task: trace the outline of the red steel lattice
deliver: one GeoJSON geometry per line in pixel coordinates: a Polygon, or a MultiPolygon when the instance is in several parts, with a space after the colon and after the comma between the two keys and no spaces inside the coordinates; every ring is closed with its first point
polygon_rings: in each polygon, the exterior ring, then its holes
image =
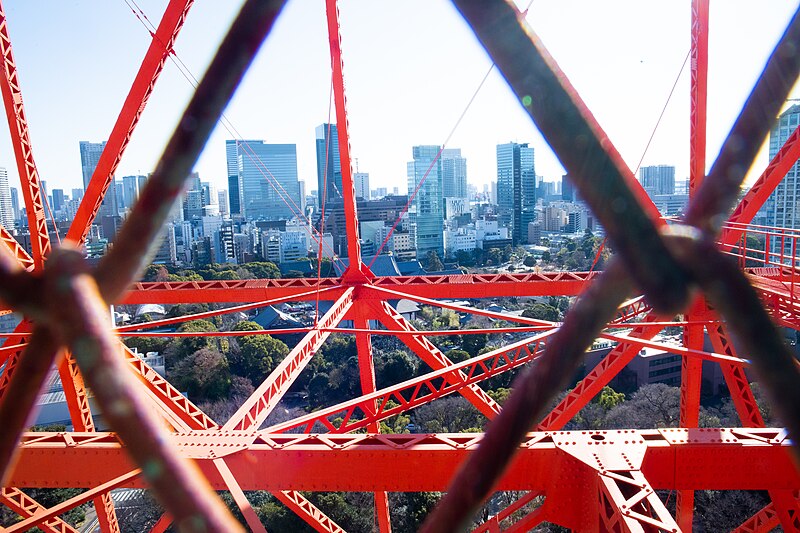
{"type": "MultiPolygon", "coordinates": [[[[717,236],[716,215],[728,212],[742,176],[730,177],[725,171],[749,156],[723,151],[708,177],[704,177],[708,1],[692,2],[692,205],[685,221],[699,232],[667,237],[656,210],[542,44],[528,33],[517,9],[500,1],[455,1],[602,221],[619,255],[604,272],[394,277],[374,277],[361,260],[351,168],[336,0],[326,0],[343,180],[350,266],[341,278],[131,284],[170,202],[176,198],[209,133],[282,6],[282,2],[248,0],[184,114],[202,126],[190,132],[179,126],[114,248],[97,270],[89,272],[80,255],[67,246],[52,254],[5,16],[0,27],[5,74],[0,81],[21,176],[34,249],[31,257],[0,227],[0,295],[7,306],[30,316],[34,330],[25,322],[0,353],[5,366],[0,379],[2,502],[22,518],[7,531],[21,531],[35,525],[49,531],[72,531],[57,515],[93,499],[102,531],[118,531],[110,490],[123,486],[151,486],[167,511],[152,530],[161,532],[174,520],[185,530],[231,531],[237,527],[211,490],[229,490],[252,531],[264,530],[243,491],[268,490],[319,532],[342,529],[297,491],[373,491],[379,531],[391,531],[387,491],[441,491],[458,479],[428,522],[429,531],[455,530],[492,488],[531,491],[484,524],[478,531],[522,531],[546,521],[581,530],[676,530],[691,528],[693,490],[769,489],[772,502],[740,527],[740,531],[760,531],[780,524],[787,531],[797,530],[799,480],[786,430],[765,429],[740,359],[728,339],[728,327],[742,337],[754,363],[760,366],[791,432],[797,431],[796,387],[780,398],[771,375],[780,369],[784,383],[798,385],[797,367],[752,344],[774,340],[774,328],[762,321],[750,331],[685,253],[703,246],[714,258],[718,248],[690,235],[717,236]],[[153,303],[239,302],[246,308],[277,302],[321,298],[335,303],[225,425],[218,425],[118,341],[100,319],[104,302],[153,303]],[[700,300],[693,303],[686,318],[685,348],[674,350],[684,361],[681,407],[683,429],[600,432],[559,432],[687,303],[691,284],[700,284],[716,311],[700,300]],[[475,298],[582,294],[563,326],[527,320],[519,323],[553,328],[511,345],[455,365],[387,303],[404,297],[431,305],[513,320],[509,317],[436,302],[436,298],[475,298]],[[626,337],[603,333],[619,343],[557,406],[538,420],[516,421],[512,439],[496,436],[522,403],[512,398],[503,411],[477,383],[535,360],[561,382],[569,371],[568,354],[581,352],[606,323],[643,316],[626,337]],[[362,396],[262,431],[261,425],[328,336],[345,319],[356,326],[362,396]],[[378,422],[454,392],[462,394],[492,422],[488,435],[380,435],[378,422]],[[434,370],[417,378],[376,391],[369,330],[377,319],[434,370]],[[20,434],[44,375],[56,357],[76,432],[20,434]],[[719,361],[744,429],[698,429],[700,360],[719,361]],[[78,486],[91,490],[48,510],[30,499],[18,488],[78,486]],[[85,386],[90,385],[116,433],[94,432],[85,386]],[[671,516],[654,489],[678,490],[678,516],[671,516]],[[598,147],[572,157],[574,131],[581,130],[598,147]],[[616,223],[621,214],[609,212],[608,195],[626,202],[626,227],[616,223]],[[507,519],[541,495],[544,502],[510,525],[507,519]],[[623,302],[633,287],[624,274],[628,271],[647,298],[623,302]],[[106,365],[118,369],[115,388],[105,386],[106,365]],[[564,348],[565,368],[553,367],[551,352],[564,348]],[[396,464],[414,464],[413,470],[398,477],[396,464]],[[702,351],[705,330],[716,353],[702,351]],[[539,100],[561,113],[556,122],[539,100]],[[56,307],[72,301],[71,317],[56,307]],[[576,327],[584,327],[572,340],[562,340],[576,327]],[[499,458],[485,460],[486,444],[499,458]],[[604,172],[593,186],[592,168],[604,172]],[[91,338],[91,349],[75,340],[91,338]]],[[[68,238],[79,244],[85,237],[192,2],[173,0],[168,6],[123,107],[68,238]]],[[[800,54],[775,53],[753,95],[772,83],[771,99],[748,101],[733,134],[757,147],[798,74],[800,54]]],[[[798,157],[800,142],[795,131],[733,213],[720,236],[721,250],[732,253],[756,211],[798,157]]],[[[797,328],[794,267],[750,271],[750,278],[776,321],[797,328]]],[[[797,14],[777,50],[800,49],[797,14]]],[[[744,278],[736,271],[723,281],[741,289],[744,278]]]]}

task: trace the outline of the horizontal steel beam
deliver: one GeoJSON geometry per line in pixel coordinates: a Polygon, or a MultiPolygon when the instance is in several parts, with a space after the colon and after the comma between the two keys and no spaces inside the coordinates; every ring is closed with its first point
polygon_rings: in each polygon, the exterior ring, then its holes
{"type": "MultiPolygon", "coordinates": [[[[733,429],[693,429],[627,430],[584,432],[531,432],[521,445],[511,466],[499,483],[498,490],[542,490],[551,494],[563,490],[583,491],[586,477],[603,467],[616,470],[627,461],[641,462],[641,470],[654,489],[768,490],[800,488],[800,478],[786,451],[790,446],[782,429],[733,429]]],[[[243,490],[364,491],[443,491],[459,465],[483,438],[482,434],[331,435],[277,434],[240,431],[199,431],[172,434],[171,440],[185,456],[195,459],[215,489],[224,490],[225,485],[212,460],[223,456],[243,490]]],[[[14,487],[94,487],[133,468],[122,443],[114,433],[26,433],[22,440],[20,459],[9,483],[14,487]]],[[[130,487],[142,486],[140,480],[131,480],[130,487]]]]}

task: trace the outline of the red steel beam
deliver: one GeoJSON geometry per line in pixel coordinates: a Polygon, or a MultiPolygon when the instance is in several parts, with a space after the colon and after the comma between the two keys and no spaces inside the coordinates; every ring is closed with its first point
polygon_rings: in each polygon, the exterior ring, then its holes
{"type": "MultiPolygon", "coordinates": [[[[348,271],[365,271],[366,267],[362,263],[359,234],[355,188],[352,178],[352,174],[344,82],[342,68],[341,41],[337,0],[326,0],[327,25],[331,58],[333,91],[336,113],[339,150],[341,162],[342,186],[342,195],[344,203],[348,258],[350,266],[348,271]]],[[[323,191],[317,193],[322,196],[323,191]]]]}
{"type": "Polygon", "coordinates": [[[306,334],[297,346],[293,348],[280,364],[254,392],[223,427],[224,431],[237,430],[257,430],[268,415],[308,363],[329,334],[319,329],[336,326],[348,312],[353,303],[353,288],[348,288],[317,324],[318,328],[306,334]]]}
{"type": "Polygon", "coordinates": [[[4,533],[14,533],[26,531],[30,528],[61,514],[90,500],[106,494],[112,490],[126,484],[139,477],[141,471],[137,469],[118,476],[111,480],[106,480],[97,484],[88,490],[49,509],[41,509],[26,519],[6,528],[4,533]]]}
{"type": "Polygon", "coordinates": [[[276,433],[301,431],[305,433],[317,432],[348,433],[367,428],[374,424],[462,389],[469,384],[476,383],[529,363],[543,353],[546,339],[555,332],[547,333],[474,357],[450,367],[445,367],[401,383],[315,412],[268,428],[267,432],[276,433]],[[398,405],[389,408],[390,402],[398,405]]]}
{"type": "MultiPolygon", "coordinates": [[[[764,422],[758,404],[757,404],[744,369],[743,365],[721,363],[721,369],[733,402],[743,427],[764,427],[764,422]]],[[[720,323],[707,325],[707,331],[714,350],[727,355],[736,356],[736,352],[733,346],[729,341],[724,325],[720,323]]]]}
{"type": "Polygon", "coordinates": [[[541,493],[531,491],[525,494],[496,514],[491,517],[483,524],[473,530],[472,533],[493,533],[501,531],[500,526],[501,522],[507,519],[527,505],[534,501],[536,498],[541,496],[541,493]]]}
{"type": "Polygon", "coordinates": [[[705,176],[706,154],[707,90],[708,64],[708,42],[709,4],[708,0],[692,0],[691,24],[690,105],[690,174],[689,193],[692,198],[705,176]]]}
{"type": "Polygon", "coordinates": [[[780,525],[780,521],[772,503],[770,503],[760,510],[733,531],[731,533],[767,533],[773,530],[780,525]]]}
{"type": "Polygon", "coordinates": [[[36,270],[41,270],[51,248],[44,206],[40,180],[32,152],[28,125],[22,99],[21,89],[16,66],[13,56],[4,8],[0,5],[0,52],[3,56],[3,74],[0,78],[0,91],[2,95],[17,167],[21,183],[21,188],[27,213],[34,262],[36,270]]]}
{"type": "MultiPolygon", "coordinates": [[[[635,344],[620,343],[603,359],[596,366],[585,378],[581,380],[549,414],[545,416],[538,426],[539,430],[556,430],[561,428],[570,420],[587,404],[639,353],[639,346],[635,344]]],[[[642,338],[648,340],[653,338],[664,327],[648,325],[646,322],[636,326],[629,336],[642,338]]],[[[660,319],[652,314],[647,317],[656,320],[660,319]]]]}
{"type": "MultiPolygon", "coordinates": [[[[400,340],[410,348],[430,367],[435,370],[452,367],[454,363],[448,358],[420,332],[420,336],[400,336],[400,340]]],[[[491,420],[499,412],[500,408],[492,398],[477,385],[473,383],[457,390],[485,416],[491,420]]],[[[413,331],[417,330],[386,302],[383,302],[379,305],[374,305],[375,316],[388,330],[413,331]]],[[[467,377],[458,370],[453,370],[450,379],[457,381],[465,381],[467,377]]]]}
{"type": "MultiPolygon", "coordinates": [[[[9,487],[3,487],[0,491],[0,501],[10,509],[25,519],[42,512],[46,509],[32,498],[17,488],[9,487]]],[[[45,521],[37,526],[46,533],[79,533],[76,529],[56,516],[45,521]]]]}
{"type": "Polygon", "coordinates": [[[24,269],[30,271],[34,269],[34,261],[24,248],[8,231],[5,227],[0,224],[0,241],[8,250],[11,255],[15,257],[22,267],[24,269]]]}
{"type": "Polygon", "coordinates": [[[274,491],[273,495],[277,498],[292,511],[304,520],[317,531],[321,533],[346,533],[339,525],[303,496],[300,492],[294,491],[274,491]]]}
{"type": "Polygon", "coordinates": [[[224,458],[214,459],[213,463],[223,480],[227,490],[229,490],[236,504],[244,516],[248,526],[253,533],[267,533],[266,529],[260,521],[255,511],[230,470],[227,465],[224,458]]]}
{"type": "Polygon", "coordinates": [[[67,239],[82,244],[89,232],[126,147],[144,109],[167,59],[173,50],[174,43],[194,0],[170,0],[140,67],[92,176],[78,210],[67,234],[67,239]]]}
{"type": "Polygon", "coordinates": [[[336,300],[341,294],[333,290],[340,287],[340,280],[335,278],[312,279],[308,278],[299,278],[295,279],[264,279],[223,281],[152,282],[135,284],[124,296],[120,304],[140,304],[151,303],[170,304],[193,303],[233,303],[256,302],[272,299],[293,297],[300,301],[316,300],[316,290],[329,289],[333,294],[327,294],[327,299],[336,300]]]}
{"type": "MultiPolygon", "coordinates": [[[[95,431],[95,426],[89,403],[89,396],[75,358],[67,349],[58,368],[67,405],[74,430],[85,432],[95,431]]],[[[119,533],[120,529],[113,501],[109,492],[95,498],[93,502],[101,531],[105,533],[119,533]]]]}
{"type": "MultiPolygon", "coordinates": [[[[442,491],[461,462],[481,441],[483,434],[312,435],[201,431],[174,434],[169,437],[180,449],[187,450],[193,441],[192,455],[214,488],[224,491],[224,483],[212,460],[223,457],[243,490],[372,491],[442,491]],[[398,476],[397,465],[414,465],[398,476]],[[249,444],[231,446],[232,437],[249,444]]],[[[688,429],[671,428],[658,430],[629,430],[593,431],[591,442],[603,442],[585,449],[585,454],[598,453],[601,460],[624,462],[619,454],[641,453],[641,471],[653,489],[756,490],[798,490],[800,478],[787,451],[791,444],[783,438],[783,429],[700,428],[688,429]]],[[[130,464],[124,446],[114,433],[25,433],[19,461],[9,483],[19,487],[96,487],[114,476],[125,475],[130,464]]],[[[549,497],[556,486],[580,492],[585,479],[564,463],[571,455],[572,441],[589,440],[585,432],[539,432],[528,434],[520,446],[514,460],[495,489],[500,490],[543,490],[549,497]]],[[[141,487],[145,481],[140,479],[130,479],[115,486],[141,487]]]]}

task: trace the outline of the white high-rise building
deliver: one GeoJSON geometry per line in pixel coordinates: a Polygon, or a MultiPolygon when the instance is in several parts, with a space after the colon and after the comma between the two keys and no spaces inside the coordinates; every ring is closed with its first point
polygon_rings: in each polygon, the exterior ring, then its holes
{"type": "Polygon", "coordinates": [[[466,159],[461,156],[461,150],[457,148],[443,149],[441,154],[442,170],[443,198],[468,198],[467,185],[467,178],[466,159]]]}
{"type": "MultiPolygon", "coordinates": [[[[800,200],[800,165],[796,161],[769,197],[763,209],[767,226],[794,229],[800,228],[800,212],[797,207],[800,200]]],[[[769,154],[770,160],[774,158],[785,142],[798,126],[800,122],[800,104],[794,104],[781,114],[778,121],[771,131],[769,141],[769,154]]],[[[776,254],[780,253],[782,241],[784,248],[784,253],[791,257],[792,251],[792,239],[782,239],[778,237],[773,237],[769,248],[776,254]]],[[[776,260],[773,255],[772,260],[776,260]]]]}
{"type": "Polygon", "coordinates": [[[15,217],[12,202],[10,185],[9,185],[7,169],[0,166],[0,223],[2,223],[3,227],[10,231],[14,228],[15,217]]]}
{"type": "Polygon", "coordinates": [[[369,174],[362,172],[356,172],[353,176],[356,197],[359,197],[369,201],[370,198],[370,189],[369,174]]]}

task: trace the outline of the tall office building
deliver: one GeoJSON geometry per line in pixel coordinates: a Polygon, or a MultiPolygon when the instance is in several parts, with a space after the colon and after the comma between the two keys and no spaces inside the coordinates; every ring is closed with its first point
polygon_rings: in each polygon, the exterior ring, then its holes
{"type": "Polygon", "coordinates": [[[418,259],[424,261],[429,251],[435,251],[440,258],[444,258],[443,223],[442,158],[435,159],[441,147],[428,145],[412,147],[413,161],[407,163],[408,187],[408,194],[411,195],[419,187],[411,208],[411,220],[415,227],[417,254],[418,259]]]}
{"type": "Polygon", "coordinates": [[[448,198],[468,198],[467,185],[467,178],[466,159],[462,157],[460,149],[455,148],[453,149],[444,149],[441,154],[442,168],[442,177],[443,197],[448,198]]]}
{"type": "Polygon", "coordinates": [[[11,189],[9,183],[7,169],[5,168],[0,168],[0,223],[2,223],[3,227],[10,231],[14,228],[15,217],[12,202],[11,189]]]}
{"type": "Polygon", "coordinates": [[[666,165],[658,165],[656,166],[648,166],[640,168],[640,181],[644,189],[650,196],[657,195],[670,195],[675,194],[675,167],[666,165]]]}
{"type": "Polygon", "coordinates": [[[19,196],[18,190],[14,187],[10,187],[11,200],[11,204],[14,217],[15,221],[19,219],[21,215],[20,209],[19,196]]]}
{"type": "Polygon", "coordinates": [[[535,221],[536,189],[536,178],[534,164],[534,149],[526,144],[511,143],[497,145],[497,200],[499,220],[502,225],[509,228],[514,245],[527,243],[528,224],[535,221]]]}
{"type": "MultiPolygon", "coordinates": [[[[262,219],[269,220],[288,219],[301,214],[302,203],[297,167],[296,144],[268,144],[263,141],[249,140],[235,142],[237,164],[239,213],[249,219],[262,219]]],[[[234,213],[232,204],[230,213],[234,213]]],[[[232,200],[234,196],[229,192],[232,200]]]]}
{"type": "Polygon", "coordinates": [[[130,176],[125,176],[122,178],[123,188],[123,200],[126,208],[131,209],[135,204],[138,199],[144,184],[146,177],[142,175],[134,175],[130,176]]]}
{"type": "Polygon", "coordinates": [[[342,177],[337,125],[328,123],[319,125],[315,130],[316,142],[316,152],[318,183],[318,198],[321,206],[324,194],[326,200],[342,197],[342,177]]]}
{"type": "Polygon", "coordinates": [[[231,215],[237,215],[242,214],[240,203],[241,201],[241,195],[239,187],[240,180],[239,171],[239,153],[247,153],[247,147],[251,144],[263,143],[263,141],[253,140],[226,140],[226,155],[228,179],[228,200],[229,211],[231,215]]]}
{"type": "MultiPolygon", "coordinates": [[[[800,163],[796,162],[789,170],[768,199],[764,209],[767,226],[796,229],[800,227],[800,212],[798,212],[798,202],[800,202],[800,163]]],[[[770,132],[769,147],[769,156],[771,161],[788,138],[794,131],[800,122],[800,105],[794,104],[781,114],[777,123],[770,132]]],[[[776,236],[769,248],[779,254],[780,242],[776,236]]],[[[791,255],[791,239],[785,239],[783,245],[787,247],[786,251],[791,255]]]]}
{"type": "MultiPolygon", "coordinates": [[[[96,143],[85,141],[79,141],[84,191],[86,190],[107,142],[96,143]]],[[[98,214],[101,216],[116,216],[118,213],[115,188],[112,179],[112,182],[107,191],[98,214]]]]}
{"type": "Polygon", "coordinates": [[[357,198],[362,198],[366,200],[370,200],[370,187],[369,174],[362,172],[356,172],[353,176],[355,192],[357,198]]]}
{"type": "Polygon", "coordinates": [[[54,214],[59,211],[63,209],[65,205],[65,197],[63,189],[52,189],[52,204],[51,206],[54,214]]]}

